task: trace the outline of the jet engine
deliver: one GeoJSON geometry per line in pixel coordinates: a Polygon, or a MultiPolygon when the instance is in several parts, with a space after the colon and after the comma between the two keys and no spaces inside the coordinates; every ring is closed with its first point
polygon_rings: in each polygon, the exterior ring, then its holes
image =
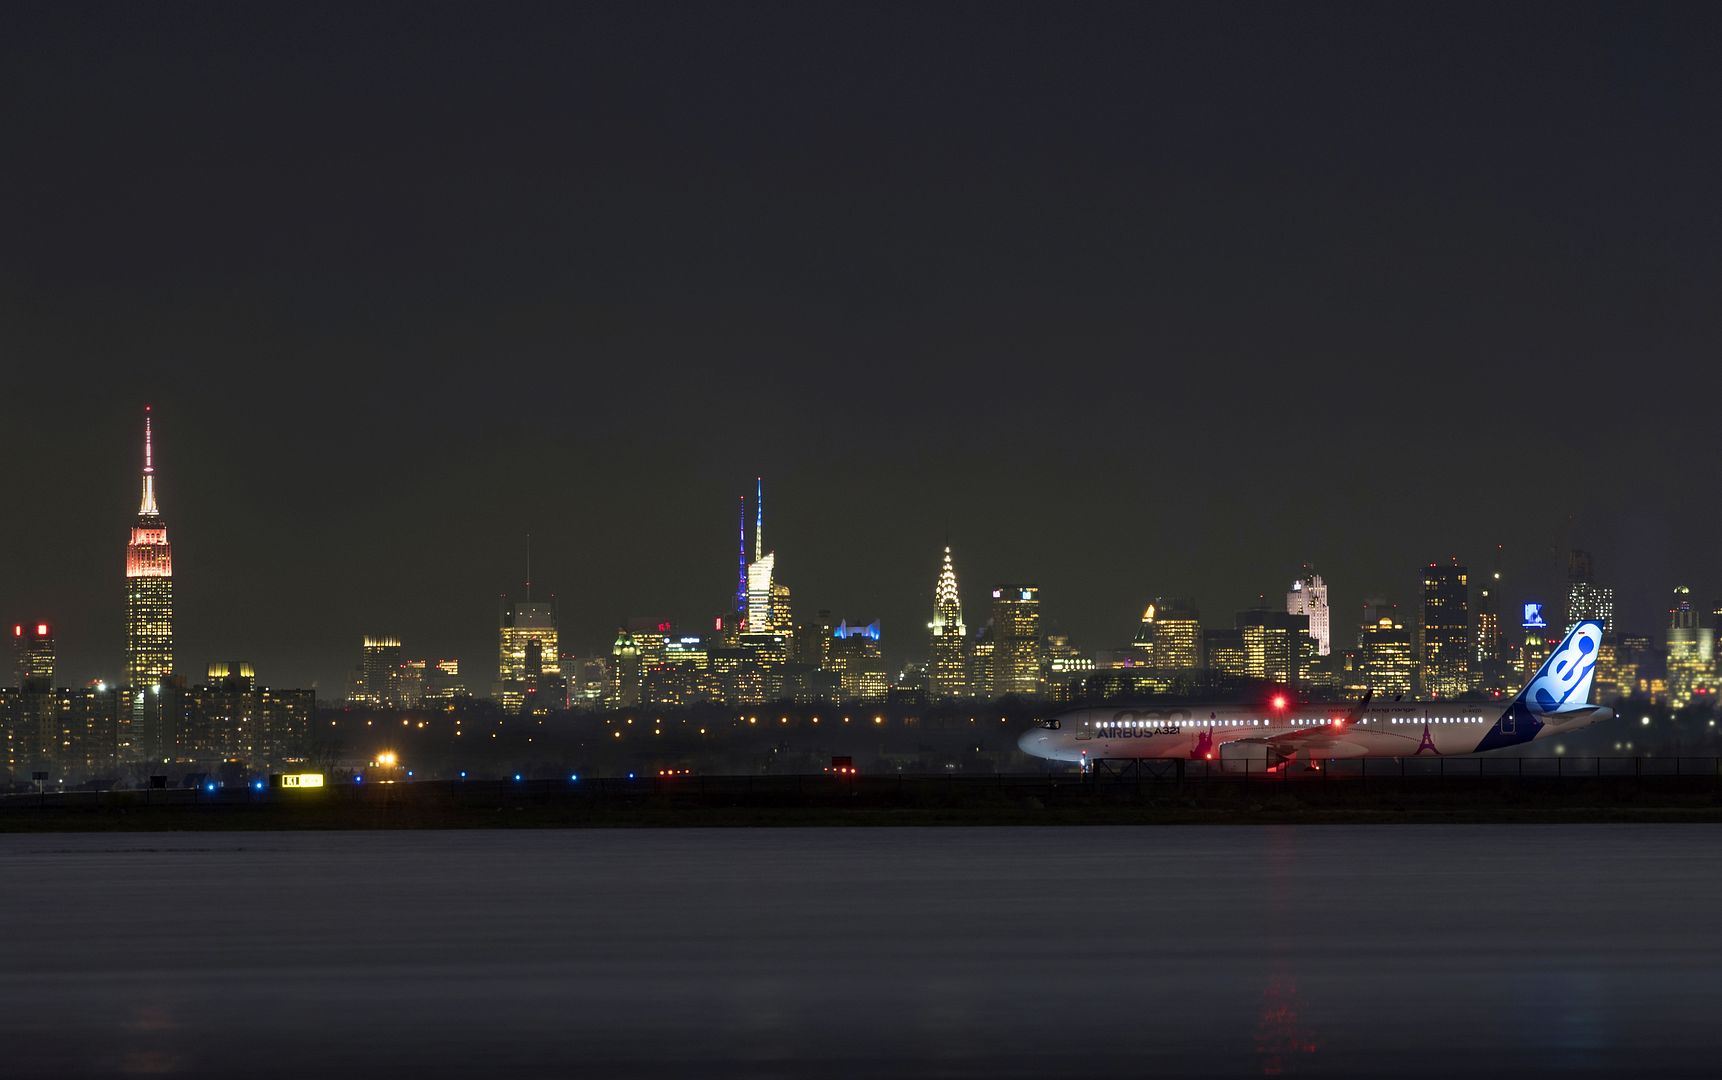
{"type": "Polygon", "coordinates": [[[1224,743],[1219,747],[1218,757],[1221,773],[1245,775],[1262,775],[1283,764],[1288,760],[1286,755],[1264,740],[1237,740],[1224,743]]]}

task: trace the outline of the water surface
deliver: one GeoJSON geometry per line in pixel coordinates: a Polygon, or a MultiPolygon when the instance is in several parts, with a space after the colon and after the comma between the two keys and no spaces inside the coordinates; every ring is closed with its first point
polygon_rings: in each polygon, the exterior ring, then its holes
{"type": "Polygon", "coordinates": [[[1722,826],[1462,826],[669,830],[1,836],[8,973],[0,988],[0,1049],[11,1074],[790,1076],[1396,1075],[1628,1073],[1709,1076],[1722,1035],[1722,948],[1711,925],[1722,896],[1722,826]]]}

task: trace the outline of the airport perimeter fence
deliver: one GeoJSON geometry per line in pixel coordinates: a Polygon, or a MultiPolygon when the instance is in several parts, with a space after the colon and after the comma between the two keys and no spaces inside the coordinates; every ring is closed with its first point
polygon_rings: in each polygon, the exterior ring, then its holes
{"type": "Polygon", "coordinates": [[[598,777],[584,775],[422,780],[394,784],[337,782],[313,791],[231,788],[124,789],[17,793],[0,797],[0,811],[48,807],[122,810],[143,806],[224,806],[317,802],[357,805],[427,802],[458,804],[561,800],[604,802],[691,801],[829,802],[847,795],[875,800],[969,800],[991,791],[1026,796],[1150,788],[1276,785],[1366,786],[1388,781],[1420,789],[1462,788],[1475,785],[1544,787],[1564,781],[1593,781],[1698,790],[1713,785],[1722,792],[1722,757],[1639,757],[1560,756],[1512,758],[1473,757],[1335,760],[1265,769],[1260,762],[1174,761],[1155,759],[1102,759],[1085,771],[1046,771],[1031,773],[913,773],[701,775],[598,777]]]}
{"type": "Polygon", "coordinates": [[[1433,780],[1639,778],[1647,777],[1712,778],[1722,781],[1722,757],[1621,757],[1557,755],[1530,757],[1428,755],[1391,758],[1316,759],[1312,762],[1271,765],[1262,761],[1223,762],[1218,760],[1102,759],[1094,762],[1089,771],[1096,777],[1188,782],[1253,780],[1263,782],[1309,782],[1380,779],[1433,780]]]}

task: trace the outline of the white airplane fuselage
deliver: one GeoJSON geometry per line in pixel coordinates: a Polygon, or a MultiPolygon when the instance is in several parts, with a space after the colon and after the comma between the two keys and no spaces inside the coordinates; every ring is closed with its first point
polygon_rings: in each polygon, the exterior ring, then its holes
{"type": "Polygon", "coordinates": [[[1195,705],[1184,707],[1122,707],[1078,709],[1060,716],[1048,726],[1033,728],[1018,739],[1021,750],[1044,759],[1081,764],[1104,759],[1173,759],[1230,762],[1260,761],[1270,764],[1293,760],[1471,754],[1516,745],[1573,731],[1613,715],[1607,707],[1583,705],[1563,712],[1530,717],[1498,702],[1404,702],[1371,707],[1352,718],[1348,706],[1195,705]]]}

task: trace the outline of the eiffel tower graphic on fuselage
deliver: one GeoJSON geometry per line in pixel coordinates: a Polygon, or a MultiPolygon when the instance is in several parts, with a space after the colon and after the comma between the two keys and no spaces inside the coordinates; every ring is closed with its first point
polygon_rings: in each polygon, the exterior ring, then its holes
{"type": "Polygon", "coordinates": [[[1419,747],[1413,756],[1420,756],[1426,751],[1441,757],[1439,750],[1434,746],[1429,723],[1426,721],[1419,747]]]}

